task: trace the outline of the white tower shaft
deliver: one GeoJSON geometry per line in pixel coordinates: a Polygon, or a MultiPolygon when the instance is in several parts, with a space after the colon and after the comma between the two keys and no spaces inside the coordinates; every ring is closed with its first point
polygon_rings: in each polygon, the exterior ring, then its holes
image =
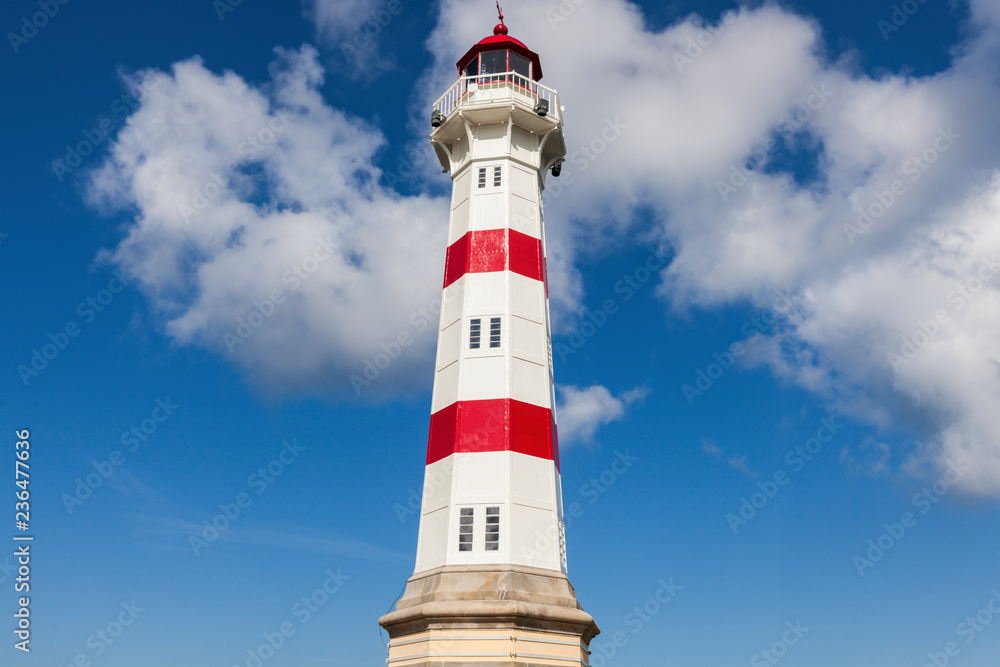
{"type": "Polygon", "coordinates": [[[445,165],[453,174],[453,191],[427,461],[416,567],[417,572],[443,565],[509,563],[566,571],[554,400],[541,193],[545,164],[561,157],[562,136],[559,115],[537,116],[537,95],[526,88],[522,100],[512,99],[510,84],[499,90],[497,85],[460,81],[467,89],[457,111],[432,135],[445,165]]]}

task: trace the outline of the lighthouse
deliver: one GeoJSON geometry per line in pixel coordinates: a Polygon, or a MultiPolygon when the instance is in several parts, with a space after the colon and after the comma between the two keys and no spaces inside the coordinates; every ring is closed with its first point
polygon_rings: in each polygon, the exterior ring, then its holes
{"type": "Polygon", "coordinates": [[[432,107],[430,142],[453,184],[427,452],[415,568],[394,610],[378,620],[390,635],[388,665],[438,667],[445,665],[534,666],[588,666],[589,643],[600,631],[592,617],[582,609],[568,580],[556,421],[542,195],[547,176],[558,176],[566,151],[558,92],[543,85],[540,56],[509,34],[500,11],[500,23],[457,62],[457,80],[432,107]]]}

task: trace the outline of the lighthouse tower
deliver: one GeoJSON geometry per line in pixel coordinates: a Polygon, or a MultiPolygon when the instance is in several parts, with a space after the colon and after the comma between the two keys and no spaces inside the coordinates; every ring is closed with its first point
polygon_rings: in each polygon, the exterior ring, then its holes
{"type": "Polygon", "coordinates": [[[430,139],[443,168],[451,173],[453,186],[431,414],[415,570],[395,610],[378,621],[390,634],[388,664],[395,666],[489,665],[500,666],[588,666],[589,642],[600,632],[592,617],[581,609],[567,575],[555,409],[542,199],[547,174],[558,175],[565,152],[562,111],[556,91],[539,83],[543,73],[538,55],[509,35],[502,14],[493,34],[472,47],[458,62],[458,79],[432,107],[430,139]]]}

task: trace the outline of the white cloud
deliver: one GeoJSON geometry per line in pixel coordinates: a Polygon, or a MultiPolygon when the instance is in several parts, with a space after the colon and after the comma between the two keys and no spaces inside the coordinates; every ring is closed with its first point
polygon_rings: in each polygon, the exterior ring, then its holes
{"type": "Polygon", "coordinates": [[[584,388],[568,385],[559,385],[558,389],[559,399],[557,410],[559,443],[564,446],[581,443],[592,443],[597,429],[605,425],[623,418],[628,407],[643,400],[650,392],[647,388],[639,387],[623,393],[616,397],[604,386],[596,385],[584,388]]]}
{"type": "Polygon", "coordinates": [[[90,194],[95,203],[137,210],[134,225],[108,258],[138,278],[155,311],[164,319],[166,332],[181,344],[197,344],[226,355],[267,390],[353,391],[349,375],[363,376],[366,361],[385,351],[396,358],[386,371],[373,368],[364,391],[373,393],[426,383],[437,321],[410,314],[440,298],[447,202],[427,197],[401,197],[380,187],[372,156],[384,141],[379,131],[326,105],[316,90],[324,77],[313,48],[297,51],[278,50],[268,94],[249,85],[234,73],[212,74],[197,58],[175,64],[170,73],[147,71],[139,75],[151,89],[116,140],[111,157],[93,177],[90,194]],[[401,332],[416,338],[408,347],[397,345],[401,332]],[[279,289],[282,303],[269,304],[274,291],[279,289]]]}
{"type": "MultiPolygon", "coordinates": [[[[955,48],[953,65],[933,77],[868,76],[853,69],[851,56],[836,64],[824,60],[819,26],[773,5],[741,10],[729,21],[691,18],[652,33],[635,6],[620,0],[570,5],[564,21],[552,21],[553,4],[513,1],[504,9],[512,34],[542,54],[547,83],[560,90],[571,151],[560,182],[563,193],[546,209],[554,312],[557,318],[579,311],[583,294],[574,259],[603,235],[651,234],[676,254],[663,276],[662,296],[675,308],[770,303],[779,289],[789,294],[803,317],[772,337],[754,340],[754,357],[858,419],[920,435],[907,469],[941,469],[949,459],[960,458],[974,470],[960,482],[970,492],[1000,495],[1000,437],[992,413],[1000,395],[1000,281],[987,282],[960,307],[952,289],[976,279],[979,267],[1000,251],[1000,129],[994,119],[1000,104],[1000,18],[994,1],[973,0],[968,40],[955,48]],[[781,171],[771,152],[751,153],[770,139],[814,159],[815,178],[804,183],[781,171]],[[949,319],[905,364],[888,360],[941,309],[949,319]],[[747,159],[759,165],[744,183],[738,179],[719,189],[747,159]],[[844,225],[858,223],[857,206],[870,212],[873,224],[861,235],[844,225]],[[655,228],[634,230],[639,210],[654,212],[655,228]],[[598,141],[610,121],[623,129],[612,141],[598,141]]],[[[222,336],[262,298],[327,235],[339,245],[337,252],[232,356],[240,366],[265,384],[324,389],[346,385],[346,376],[408,326],[408,315],[438,297],[447,203],[428,197],[401,198],[379,187],[372,157],[382,140],[378,131],[325,105],[315,90],[322,75],[313,51],[282,54],[273,71],[274,92],[253,89],[235,74],[215,75],[195,60],[177,64],[170,74],[146,72],[160,82],[120,134],[112,161],[94,178],[94,197],[140,211],[128,237],[112,254],[115,262],[136,273],[175,339],[223,351],[222,336]],[[210,175],[240,157],[239,144],[281,113],[291,116],[289,127],[251,159],[241,159],[233,181],[188,225],[177,212],[210,175]]],[[[426,40],[436,63],[416,84],[424,97],[414,113],[424,129],[429,104],[453,82],[456,59],[492,25],[479,5],[443,0],[437,29],[426,40]]],[[[395,390],[425,383],[433,339],[424,335],[375,384],[395,390]]],[[[335,41],[370,4],[318,2],[316,18],[326,37],[335,41]]],[[[615,418],[614,402],[595,394],[586,424],[615,418]]]]}

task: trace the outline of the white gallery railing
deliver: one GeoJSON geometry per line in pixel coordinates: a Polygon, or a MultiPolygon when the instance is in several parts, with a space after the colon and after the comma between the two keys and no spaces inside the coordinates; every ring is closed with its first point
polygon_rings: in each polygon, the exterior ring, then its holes
{"type": "Polygon", "coordinates": [[[435,102],[433,109],[441,112],[445,118],[460,106],[474,106],[478,104],[490,104],[500,100],[511,99],[520,100],[534,108],[541,99],[548,103],[548,114],[558,120],[562,118],[556,91],[516,72],[497,73],[474,76],[466,76],[459,78],[451,88],[435,102]]]}

